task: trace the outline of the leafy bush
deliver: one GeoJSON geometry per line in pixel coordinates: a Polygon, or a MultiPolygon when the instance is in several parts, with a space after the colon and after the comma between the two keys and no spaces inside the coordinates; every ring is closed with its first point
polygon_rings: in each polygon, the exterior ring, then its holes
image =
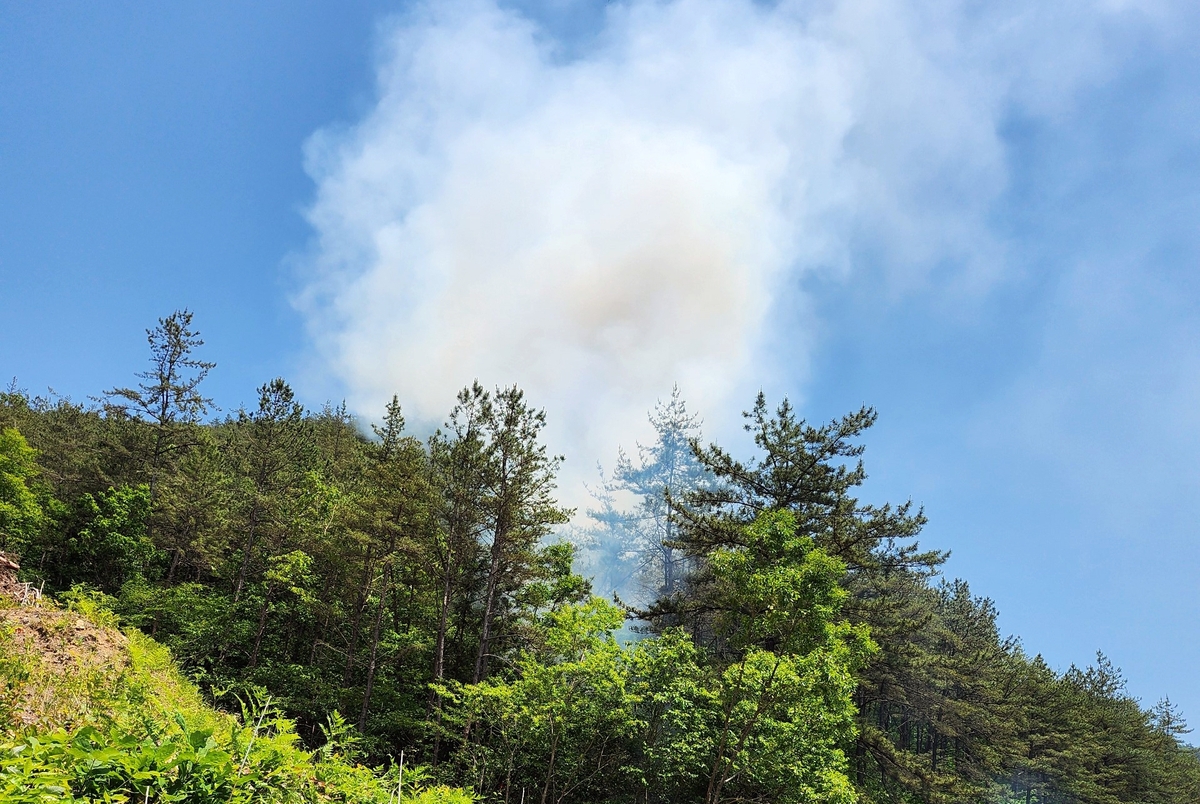
{"type": "Polygon", "coordinates": [[[182,715],[176,715],[172,729],[160,731],[151,728],[139,733],[112,724],[107,730],[87,725],[71,734],[60,729],[44,735],[28,735],[0,746],[0,800],[10,804],[46,804],[53,802],[172,802],[180,804],[314,804],[326,802],[420,802],[424,804],[471,804],[469,795],[449,788],[435,788],[396,798],[396,771],[381,775],[335,758],[315,758],[294,747],[295,736],[286,720],[262,716],[252,725],[231,724],[223,734],[208,728],[190,729],[182,715]]]}
{"type": "Polygon", "coordinates": [[[2,428],[0,432],[0,550],[20,550],[42,526],[44,515],[30,484],[37,474],[36,453],[17,430],[12,428],[2,428]]]}

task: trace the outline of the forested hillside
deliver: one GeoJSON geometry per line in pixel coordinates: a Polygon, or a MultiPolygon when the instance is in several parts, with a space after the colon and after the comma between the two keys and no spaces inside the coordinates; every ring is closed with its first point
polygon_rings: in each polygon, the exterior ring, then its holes
{"type": "Polygon", "coordinates": [[[591,518],[589,549],[606,558],[606,573],[636,578],[645,594],[610,601],[608,577],[596,589],[575,571],[576,548],[560,536],[572,513],[556,502],[557,459],[541,441],[546,415],[517,388],[465,387],[440,430],[424,441],[410,434],[395,399],[367,429],[338,405],[306,411],[282,378],[266,382],[250,408],[222,415],[203,394],[208,362],[187,311],[164,318],[149,333],[151,364],[132,387],[111,388],[91,403],[32,396],[14,387],[0,397],[0,550],[19,559],[22,577],[53,595],[98,602],[169,650],[204,693],[268,696],[312,749],[324,744],[331,720],[344,724],[365,760],[380,766],[403,753],[432,780],[469,789],[481,800],[515,802],[1200,802],[1200,762],[1183,741],[1189,731],[1167,700],[1148,707],[1126,694],[1120,672],[1105,659],[1060,673],[997,630],[995,604],[939,573],[946,554],[917,543],[925,516],[907,504],[875,505],[861,501],[863,442],[876,414],[867,408],[822,426],[807,423],[787,404],[757,399],[746,418],[758,451],[741,457],[700,441],[678,395],[653,415],[659,441],[622,460],[591,518]],[[633,620],[641,637],[622,645],[613,634],[633,620]]]}

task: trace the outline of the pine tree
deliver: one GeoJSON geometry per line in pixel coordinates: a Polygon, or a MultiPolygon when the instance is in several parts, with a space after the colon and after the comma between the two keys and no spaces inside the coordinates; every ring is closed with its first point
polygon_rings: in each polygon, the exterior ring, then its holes
{"type": "Polygon", "coordinates": [[[305,418],[303,405],[295,401],[292,389],[281,377],[259,387],[259,405],[253,413],[241,409],[232,424],[229,447],[230,455],[243,479],[240,496],[241,502],[242,539],[238,567],[232,586],[234,602],[240,600],[250,569],[256,564],[265,565],[258,553],[264,529],[276,526],[271,536],[278,537],[283,535],[278,526],[282,524],[281,512],[288,502],[289,493],[295,490],[309,468],[313,453],[312,430],[305,418]]]}
{"type": "Polygon", "coordinates": [[[496,624],[511,595],[527,582],[536,563],[538,542],[554,525],[567,522],[572,512],[558,506],[553,496],[556,471],[563,458],[551,455],[539,440],[546,421],[545,412],[529,407],[521,390],[512,386],[497,391],[482,420],[483,433],[486,440],[483,507],[490,544],[485,578],[480,636],[473,677],[476,683],[487,677],[490,660],[497,643],[496,624]]]}
{"type": "Polygon", "coordinates": [[[191,443],[191,439],[183,435],[183,429],[198,422],[211,407],[213,401],[199,393],[199,387],[216,363],[199,360],[192,355],[204,343],[198,332],[191,330],[192,312],[183,308],[160,320],[156,328],[146,330],[151,352],[151,369],[136,375],[142,380],[136,388],[117,388],[106,392],[107,397],[125,400],[112,406],[125,414],[149,423],[152,429],[152,440],[148,462],[150,502],[152,509],[157,496],[158,482],[164,460],[191,443]]]}
{"type": "Polygon", "coordinates": [[[697,460],[692,446],[701,436],[699,417],[689,412],[676,385],[668,402],[658,402],[648,418],[656,434],[655,442],[647,446],[637,444],[637,462],[621,450],[611,479],[603,484],[597,498],[601,506],[587,513],[596,524],[591,533],[592,551],[597,557],[595,570],[604,575],[599,588],[620,594],[628,600],[639,602],[639,589],[649,589],[652,597],[675,594],[687,569],[684,556],[676,543],[676,508],[687,495],[700,487],[707,475],[697,460]],[[618,510],[616,500],[632,494],[637,502],[631,510],[618,510]]]}

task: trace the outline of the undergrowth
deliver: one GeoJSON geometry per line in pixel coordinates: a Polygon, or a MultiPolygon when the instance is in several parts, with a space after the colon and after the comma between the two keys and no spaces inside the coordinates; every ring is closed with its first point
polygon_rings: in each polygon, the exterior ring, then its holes
{"type": "Polygon", "coordinates": [[[136,630],[116,632],[117,619],[92,596],[73,595],[66,609],[45,602],[38,607],[0,608],[0,802],[7,804],[48,804],[55,802],[217,804],[323,804],[327,802],[470,804],[472,798],[459,790],[420,787],[421,769],[395,766],[371,769],[358,763],[354,731],[335,713],[325,730],[326,744],[314,753],[303,749],[292,724],[259,692],[231,698],[237,713],[220,712],[207,704],[198,689],[179,672],[167,649],[136,630]]]}

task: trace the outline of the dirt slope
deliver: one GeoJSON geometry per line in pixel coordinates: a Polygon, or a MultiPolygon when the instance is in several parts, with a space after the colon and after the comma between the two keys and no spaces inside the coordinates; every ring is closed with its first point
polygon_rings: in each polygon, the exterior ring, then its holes
{"type": "Polygon", "coordinates": [[[96,704],[103,704],[127,677],[131,664],[128,638],[110,624],[88,618],[86,606],[81,610],[64,609],[46,600],[38,600],[17,582],[15,562],[0,553],[0,732],[31,725],[50,727],[74,725],[83,712],[93,711],[96,704]]]}

